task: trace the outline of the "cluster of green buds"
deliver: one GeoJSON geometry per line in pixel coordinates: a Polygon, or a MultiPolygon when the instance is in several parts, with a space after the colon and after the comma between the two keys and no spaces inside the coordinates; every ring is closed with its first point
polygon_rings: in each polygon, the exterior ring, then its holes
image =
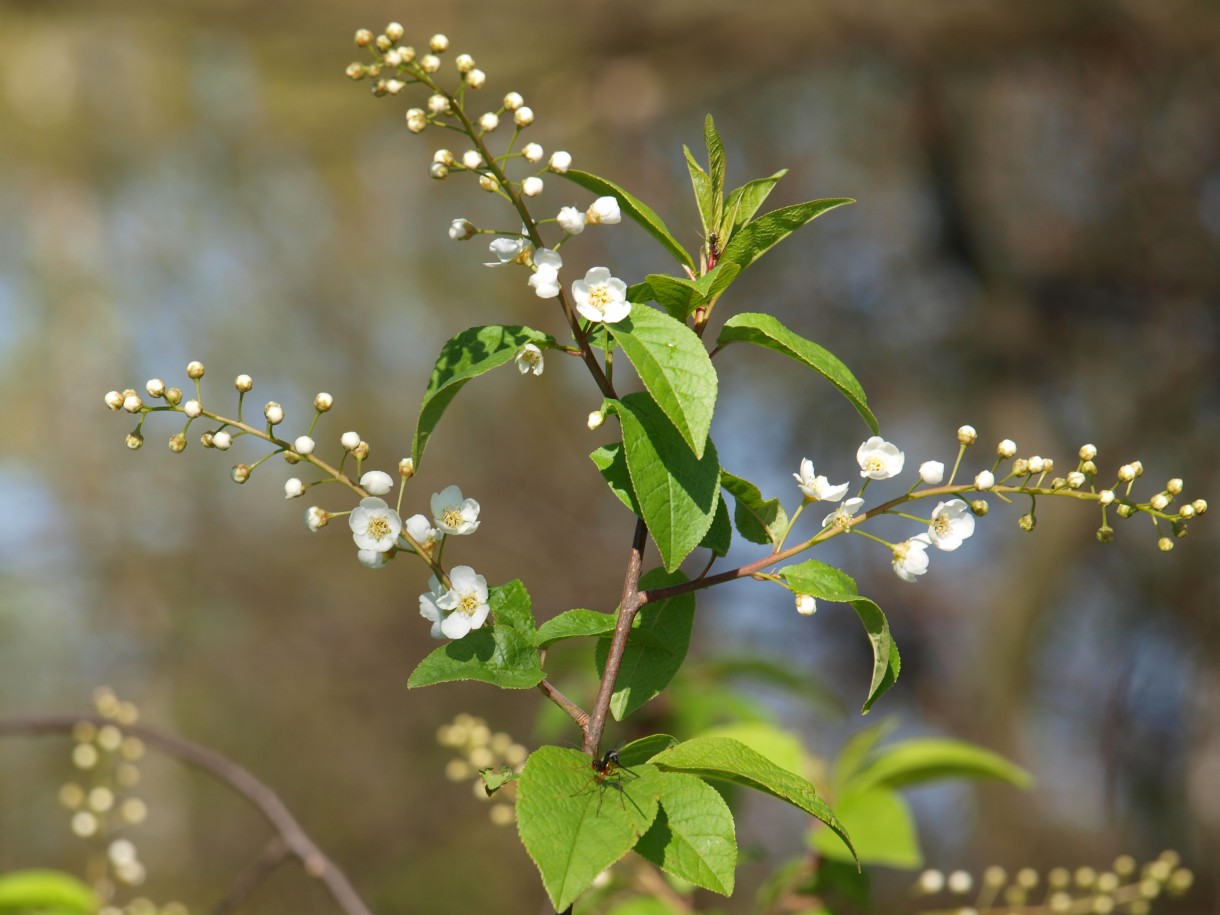
{"type": "Polygon", "coordinates": [[[79,774],[59,790],[59,802],[71,813],[71,831],[88,842],[91,850],[90,870],[93,887],[100,899],[107,901],[113,896],[117,885],[136,886],[145,880],[145,870],[134,845],[124,834],[125,830],[144,821],[147,815],[147,805],[133,792],[140,780],[139,762],[146,749],[138,737],[124,734],[122,727],[135,724],[139,716],[135,704],[119,700],[110,688],[100,687],[93,693],[93,702],[98,715],[109,723],[99,725],[93,721],[80,721],[73,728],[72,764],[79,774]]]}
{"type": "Polygon", "coordinates": [[[481,800],[491,802],[489,817],[494,824],[504,826],[515,823],[515,806],[512,790],[491,792],[488,787],[493,783],[506,786],[523,768],[529,752],[525,746],[514,741],[509,734],[502,732],[493,733],[483,719],[463,713],[456,716],[452,722],[438,729],[437,739],[440,746],[455,750],[457,755],[446,764],[445,777],[454,782],[471,781],[474,795],[481,800]]]}
{"type": "Polygon", "coordinates": [[[920,915],[1030,915],[1037,912],[1052,915],[1108,915],[1113,912],[1128,915],[1149,915],[1155,900],[1165,895],[1175,897],[1184,894],[1193,882],[1193,872],[1181,866],[1178,852],[1166,851],[1153,860],[1140,867],[1131,855],[1122,855],[1115,860],[1109,870],[1100,872],[1091,867],[1081,867],[1073,871],[1062,867],[1051,869],[1044,877],[1032,868],[1023,868],[1011,877],[1003,867],[991,866],[984,871],[977,887],[974,878],[966,871],[956,871],[946,874],[938,870],[927,870],[921,874],[912,890],[919,897],[947,895],[960,899],[962,903],[920,910],[920,915]]]}

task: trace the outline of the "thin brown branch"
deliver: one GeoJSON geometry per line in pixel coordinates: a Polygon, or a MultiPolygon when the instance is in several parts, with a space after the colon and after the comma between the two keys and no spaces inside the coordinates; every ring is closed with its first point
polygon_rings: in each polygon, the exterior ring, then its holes
{"type": "Polygon", "coordinates": [[[213,907],[209,915],[228,915],[239,907],[277,868],[291,857],[291,853],[281,838],[277,835],[270,840],[260,855],[241,876],[227,895],[213,907]]]}
{"type": "Polygon", "coordinates": [[[77,723],[87,721],[99,726],[111,725],[216,778],[246,799],[260,811],[290,854],[300,862],[306,874],[322,883],[343,912],[349,915],[373,915],[338,867],[323,854],[275,792],[245,769],[216,751],[178,736],[143,726],[119,725],[107,718],[88,714],[47,716],[18,719],[0,719],[0,736],[41,736],[55,734],[69,734],[77,723]]]}
{"type": "Polygon", "coordinates": [[[582,730],[582,733],[586,730],[590,715],[569,699],[548,680],[544,679],[538,686],[539,690],[543,692],[547,697],[565,711],[582,730]]]}
{"type": "Polygon", "coordinates": [[[627,568],[617,622],[610,646],[600,687],[584,737],[583,751],[592,756],[597,754],[604,729],[614,686],[621,666],[623,656],[635,617],[642,604],[638,586],[642,568],[643,553],[647,537],[647,527],[642,519],[638,518],[627,568]]]}

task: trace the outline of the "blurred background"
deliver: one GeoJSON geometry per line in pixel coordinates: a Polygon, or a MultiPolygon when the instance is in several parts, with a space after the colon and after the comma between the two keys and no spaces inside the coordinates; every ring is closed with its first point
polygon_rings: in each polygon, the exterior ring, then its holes
{"type": "MultiPolygon", "coordinates": [[[[465,710],[530,746],[577,737],[538,712],[542,697],[467,684],[407,693],[407,675],[434,645],[416,609],[424,578],[404,559],[375,574],[358,565],[343,522],[311,535],[301,521],[308,503],[346,511],[347,498],[329,486],[285,503],[286,464],[271,460],[238,488],[228,467],[262,455],[240,440],[231,453],[164,447],[179,423],[152,416],[140,452],[123,447],[131,417],[106,411],[102,394],[159,377],[186,388],[185,363],[203,360],[206,403],[231,408],[235,374],[254,375],[253,405],[281,401],[291,429],[305,431],[317,390],[336,397],[316,436],[333,458],[341,432],[355,428],[373,447],[369,467],[392,471],[408,450],[420,397],[438,347],[468,325],[512,320],[561,334],[554,305],[534,297],[520,272],[484,270],[485,245],[447,239],[452,217],[509,230],[516,224],[469,180],[429,181],[426,167],[448,133],[408,134],[402,116],[415,97],[376,99],[344,77],[355,29],[400,20],[417,47],[440,30],[488,72],[487,107],[516,89],[538,116],[528,136],[649,201],[691,251],[701,242],[680,145],[701,149],[703,116],[711,111],[728,145],[730,185],[788,168],[768,207],[835,195],[859,198],[806,228],[735,285],[712,324],[736,311],[767,310],[839,355],[863,382],[887,437],[905,449],[908,465],[953,458],[962,422],[980,430],[969,467],[985,465],[1002,437],[1069,470],[1081,443],[1096,443],[1103,475],[1138,457],[1145,499],[1175,475],[1220,510],[1215,453],[1220,441],[1220,8],[1208,0],[1053,3],[646,2],[284,2],[0,0],[0,372],[5,417],[0,472],[0,717],[86,710],[98,683],[139,704],[144,722],[217,748],[268,781],[379,912],[542,912],[544,895],[512,828],[494,827],[466,783],[445,782],[437,729],[465,710]]],[[[912,587],[894,577],[885,551],[859,537],[824,551],[886,609],[904,657],[902,679],[868,719],[898,715],[901,733],[963,737],[1010,756],[1037,776],[1033,792],[951,785],[912,792],[928,863],[941,868],[1094,866],[1175,847],[1198,875],[1195,890],[1174,912],[1217,913],[1220,845],[1220,537],[1210,516],[1165,555],[1147,521],[1119,523],[1114,544],[1096,543],[1097,515],[1078,506],[1041,504],[1033,534],[1015,524],[1027,507],[996,504],[974,538],[912,587]]],[[[540,620],[572,607],[613,610],[633,527],[585,457],[610,436],[584,429],[599,399],[576,361],[551,357],[541,378],[502,374],[466,389],[440,427],[406,500],[412,513],[450,482],[482,503],[482,528],[445,558],[475,565],[492,583],[522,578],[540,620]]],[[[732,349],[717,358],[722,391],[713,432],[725,467],[794,504],[792,473],[805,456],[834,482],[851,478],[864,425],[827,384],[773,354],[732,349]]],[[[759,689],[754,694],[815,753],[829,757],[858,729],[871,658],[858,622],[840,606],[798,618],[786,591],[739,583],[705,594],[693,653],[752,651],[833,687],[845,714],[759,689]]],[[[236,797],[155,753],[143,765],[149,820],[131,834],[149,871],[142,893],[204,909],[221,897],[264,844],[266,828],[236,797]]],[[[0,740],[0,867],[82,867],[86,845],[72,836],[55,792],[73,775],[67,739],[0,740]]],[[[630,282],[673,267],[643,232],[628,223],[588,232],[564,249],[569,279],[600,263],[630,282]]],[[[802,822],[763,799],[738,824],[752,854],[728,911],[741,912],[768,865],[803,848],[802,822]]],[[[250,901],[249,912],[333,912],[329,899],[287,867],[250,901]]],[[[581,648],[553,656],[576,700],[590,703],[581,648]]],[[[536,214],[588,201],[577,187],[549,177],[536,214]]],[[[896,912],[911,874],[892,873],[878,890],[896,912]]],[[[758,555],[739,542],[722,569],[758,555]]]]}

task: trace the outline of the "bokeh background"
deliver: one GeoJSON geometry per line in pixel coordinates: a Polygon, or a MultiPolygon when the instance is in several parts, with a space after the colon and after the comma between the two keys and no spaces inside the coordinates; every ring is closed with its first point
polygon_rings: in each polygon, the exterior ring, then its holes
{"type": "MultiPolygon", "coordinates": [[[[250,2],[246,0],[2,0],[0,13],[0,518],[0,716],[85,710],[98,683],[141,705],[144,721],[218,748],[272,784],[380,912],[542,912],[543,894],[512,829],[494,827],[466,784],[445,782],[436,729],[465,710],[530,745],[559,736],[537,725],[540,696],[469,685],[406,692],[406,676],[433,644],[416,612],[422,577],[405,560],[375,574],[358,566],[342,523],[311,536],[281,490],[290,469],[274,460],[237,488],[227,470],[256,451],[169,453],[163,443],[179,426],[151,418],[141,452],[123,448],[130,417],[107,413],[101,395],[157,376],[184,386],[187,360],[203,360],[210,405],[228,404],[239,371],[255,376],[254,404],[274,398],[302,425],[318,389],[336,396],[317,437],[329,451],[350,427],[372,443],[371,466],[391,470],[408,448],[422,386],[443,340],[472,324],[512,320],[560,333],[559,317],[512,272],[484,270],[485,247],[447,239],[451,217],[515,228],[471,181],[428,181],[425,167],[449,135],[405,131],[406,97],[377,100],[343,77],[355,28],[402,20],[416,45],[443,30],[489,74],[488,103],[515,88],[538,113],[530,137],[647,199],[692,250],[700,242],[680,145],[700,146],[703,115],[713,113],[727,141],[731,183],[790,168],[771,204],[836,195],[859,198],[794,237],[735,286],[722,311],[767,309],[840,355],[863,381],[886,434],[909,461],[951,460],[960,423],[979,428],[978,465],[1001,437],[1066,467],[1083,441],[1097,443],[1103,469],[1142,459],[1147,496],[1172,475],[1220,509],[1215,456],[1220,440],[1220,10],[1209,0],[995,3],[701,2],[250,2]]],[[[884,551],[858,537],[829,551],[888,612],[905,659],[902,680],[873,716],[898,715],[902,733],[958,735],[1014,757],[1039,779],[1033,792],[951,786],[912,793],[929,863],[940,867],[1107,865],[1116,853],[1178,849],[1199,879],[1180,912],[1220,912],[1219,536],[1210,516],[1165,555],[1146,521],[1120,524],[1115,544],[1096,543],[1097,516],[1074,506],[1042,505],[1034,534],[1015,527],[1024,507],[997,506],[973,540],[911,587],[894,578],[884,551]]],[[[522,578],[542,619],[574,606],[613,609],[632,526],[585,458],[606,436],[583,426],[599,399],[574,360],[551,359],[541,379],[505,375],[467,389],[448,414],[408,495],[414,510],[451,481],[483,503],[483,525],[460,554],[494,582],[522,578]]],[[[807,456],[834,481],[851,477],[864,426],[825,383],[763,351],[724,353],[715,435],[725,466],[792,501],[791,471],[807,456]]],[[[144,765],[149,821],[133,834],[150,874],[144,893],[205,909],[222,895],[263,845],[265,828],[240,800],[155,754],[144,765]]],[[[748,648],[831,685],[850,711],[863,699],[870,661],[858,624],[837,608],[799,619],[786,592],[742,583],[706,594],[693,648],[700,658],[748,648]]],[[[0,742],[0,868],[82,865],[84,853],[54,795],[72,772],[66,739],[0,742]]],[[[628,224],[587,233],[565,250],[572,276],[603,262],[629,281],[671,266],[643,233],[628,224]]],[[[742,868],[739,912],[768,863],[801,850],[803,824],[764,802],[742,819],[743,839],[759,856],[742,868]]],[[[863,721],[757,691],[814,753],[830,756],[863,721]]],[[[249,912],[332,912],[330,900],[287,867],[249,903],[249,912]]],[[[585,201],[584,191],[550,178],[537,212],[585,201]]],[[[893,874],[881,889],[895,912],[909,874],[893,874]]],[[[345,497],[325,487],[304,501],[346,510],[345,497]]]]}

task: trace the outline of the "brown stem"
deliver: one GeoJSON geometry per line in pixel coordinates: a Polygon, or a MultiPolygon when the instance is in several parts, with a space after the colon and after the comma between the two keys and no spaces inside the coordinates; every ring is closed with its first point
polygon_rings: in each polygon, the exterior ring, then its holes
{"type": "Polygon", "coordinates": [[[278,867],[291,857],[291,853],[283,841],[279,836],[275,836],[268,843],[259,857],[241,876],[229,893],[210,911],[209,915],[225,915],[236,910],[278,867]]]}
{"type": "Polygon", "coordinates": [[[567,713],[572,720],[585,732],[590,715],[569,699],[548,680],[544,679],[538,686],[541,691],[567,713]]]}
{"type": "Polygon", "coordinates": [[[597,698],[584,735],[583,751],[592,756],[597,754],[604,728],[614,687],[635,616],[642,605],[642,593],[637,590],[642,568],[642,559],[647,536],[647,527],[642,519],[638,518],[629,559],[618,616],[597,698]]]}
{"type": "Polygon", "coordinates": [[[90,722],[99,726],[113,726],[154,746],[185,763],[211,775],[245,798],[259,810],[274,830],[288,853],[299,860],[306,874],[320,881],[346,915],[372,915],[371,911],[335,864],[329,860],[307,834],[280,798],[266,785],[241,766],[214,750],[172,734],[142,726],[118,725],[110,719],[95,715],[58,715],[20,719],[0,719],[0,736],[35,736],[70,733],[78,722],[90,722]]]}

